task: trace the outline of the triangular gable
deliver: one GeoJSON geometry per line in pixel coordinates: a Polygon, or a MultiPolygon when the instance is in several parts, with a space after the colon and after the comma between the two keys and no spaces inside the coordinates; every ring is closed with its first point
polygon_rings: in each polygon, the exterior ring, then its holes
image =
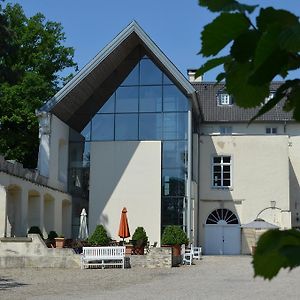
{"type": "Polygon", "coordinates": [[[89,114],[84,108],[85,102],[94,98],[98,100],[100,94],[105,100],[110,96],[124,78],[137,62],[136,49],[139,47],[143,47],[147,53],[181,90],[187,97],[191,98],[198,113],[198,105],[195,94],[195,89],[190,83],[141,28],[136,21],[133,21],[121,32],[105,47],[71,80],[44,105],[38,111],[52,112],[56,115],[63,121],[75,129],[80,127],[78,123],[78,113],[89,114]],[[75,113],[77,117],[74,119],[75,113]]]}

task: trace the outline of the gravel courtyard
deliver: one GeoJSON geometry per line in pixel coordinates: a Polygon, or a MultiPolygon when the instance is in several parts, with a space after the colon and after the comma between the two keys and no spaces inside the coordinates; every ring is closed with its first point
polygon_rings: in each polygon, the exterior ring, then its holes
{"type": "Polygon", "coordinates": [[[129,269],[84,270],[46,269],[0,269],[0,299],[269,299],[300,299],[300,267],[290,272],[284,270],[274,279],[270,282],[259,278],[253,278],[253,271],[250,256],[223,257],[211,256],[205,256],[202,261],[196,261],[196,265],[167,269],[143,269],[139,268],[129,269]]]}

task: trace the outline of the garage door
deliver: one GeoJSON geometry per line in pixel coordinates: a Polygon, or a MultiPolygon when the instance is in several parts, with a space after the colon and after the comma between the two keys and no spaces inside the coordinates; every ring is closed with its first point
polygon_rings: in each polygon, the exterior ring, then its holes
{"type": "Polygon", "coordinates": [[[204,246],[205,254],[218,255],[229,255],[240,254],[240,245],[241,241],[240,232],[240,226],[237,218],[235,214],[229,210],[225,209],[217,209],[211,213],[207,219],[205,227],[205,244],[204,246]]]}

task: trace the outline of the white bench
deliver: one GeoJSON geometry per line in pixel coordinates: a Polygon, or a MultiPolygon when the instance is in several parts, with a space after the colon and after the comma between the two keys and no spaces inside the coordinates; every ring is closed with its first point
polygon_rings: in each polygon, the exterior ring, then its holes
{"type": "Polygon", "coordinates": [[[83,247],[83,251],[81,255],[81,269],[92,267],[99,267],[103,268],[106,266],[122,266],[123,270],[125,267],[125,246],[109,246],[107,247],[83,247]]]}

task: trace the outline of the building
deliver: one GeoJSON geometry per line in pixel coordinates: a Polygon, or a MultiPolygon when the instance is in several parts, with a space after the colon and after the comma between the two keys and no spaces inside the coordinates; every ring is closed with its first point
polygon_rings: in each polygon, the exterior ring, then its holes
{"type": "MultiPolygon", "coordinates": [[[[189,80],[185,78],[136,22],[132,22],[65,86],[37,112],[40,122],[40,147],[37,170],[47,179],[47,186],[70,195],[72,199],[72,220],[68,234],[74,237],[78,234],[80,210],[88,207],[89,228],[92,232],[98,223],[104,224],[112,238],[117,238],[121,210],[125,206],[128,210],[129,225],[132,232],[137,226],[144,226],[151,242],[158,241],[165,226],[175,224],[183,226],[192,242],[203,245],[206,254],[235,254],[249,252],[250,239],[245,230],[241,230],[241,225],[260,217],[283,228],[297,227],[299,220],[299,184],[300,168],[298,156],[300,128],[279,106],[248,126],[248,122],[257,110],[238,108],[224,89],[223,85],[195,80],[193,70],[189,70],[189,80]]],[[[274,83],[270,96],[271,98],[279,83],[274,83]]]]}

